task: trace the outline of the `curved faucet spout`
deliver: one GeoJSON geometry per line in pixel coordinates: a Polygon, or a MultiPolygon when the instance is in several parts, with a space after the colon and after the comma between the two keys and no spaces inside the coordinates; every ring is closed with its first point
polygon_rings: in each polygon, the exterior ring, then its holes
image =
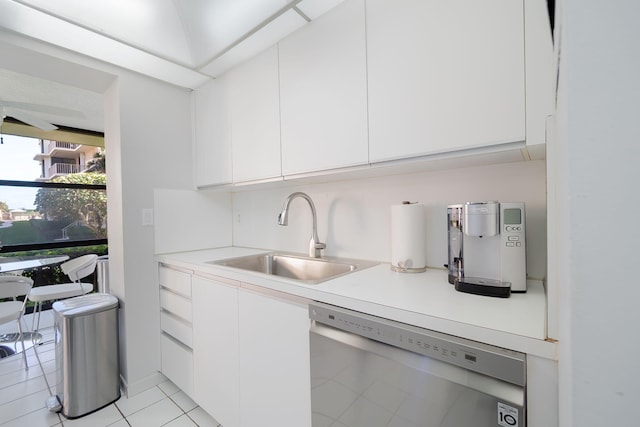
{"type": "Polygon", "coordinates": [[[317,217],[315,207],[313,201],[306,193],[300,192],[294,192],[287,197],[283,205],[282,211],[278,214],[278,224],[284,226],[288,226],[288,220],[289,206],[292,200],[299,197],[305,199],[308,203],[311,209],[312,215],[312,234],[309,246],[309,256],[315,258],[321,258],[321,250],[326,248],[326,244],[320,242],[317,232],[317,217]]]}

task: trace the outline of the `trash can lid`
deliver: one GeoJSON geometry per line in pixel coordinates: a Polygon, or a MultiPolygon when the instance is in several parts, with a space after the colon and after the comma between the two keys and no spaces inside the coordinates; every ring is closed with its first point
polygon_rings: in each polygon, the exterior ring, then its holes
{"type": "Polygon", "coordinates": [[[70,317],[83,316],[104,311],[118,307],[118,299],[114,296],[110,294],[100,293],[94,293],[55,302],[52,307],[54,311],[65,317],[70,317]]]}

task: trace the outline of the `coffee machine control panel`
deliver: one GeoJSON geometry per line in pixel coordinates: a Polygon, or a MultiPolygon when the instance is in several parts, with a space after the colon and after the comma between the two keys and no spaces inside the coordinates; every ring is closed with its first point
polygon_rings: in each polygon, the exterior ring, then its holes
{"type": "Polygon", "coordinates": [[[502,276],[504,281],[511,282],[511,292],[522,292],[526,291],[526,252],[525,229],[525,214],[524,203],[519,202],[513,203],[502,202],[500,205],[501,246],[502,276]]]}
{"type": "Polygon", "coordinates": [[[503,223],[502,232],[507,235],[506,243],[506,247],[520,247],[522,243],[521,239],[521,235],[524,231],[524,227],[522,218],[523,216],[523,210],[519,208],[512,208],[504,208],[502,213],[503,223]]]}

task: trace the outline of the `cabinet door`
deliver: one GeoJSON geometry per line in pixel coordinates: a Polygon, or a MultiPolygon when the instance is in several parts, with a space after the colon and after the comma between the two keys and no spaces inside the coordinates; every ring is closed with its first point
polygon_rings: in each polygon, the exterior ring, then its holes
{"type": "Polygon", "coordinates": [[[547,118],[552,115],[555,109],[555,74],[553,44],[550,25],[548,16],[547,3],[543,0],[526,0],[525,5],[525,56],[526,70],[526,130],[527,150],[532,160],[544,159],[546,155],[546,130],[547,118]]]}
{"type": "Polygon", "coordinates": [[[245,427],[282,426],[311,427],[311,420],[309,353],[309,320],[306,304],[291,302],[240,289],[240,385],[241,425],[245,427]]]}
{"type": "Polygon", "coordinates": [[[193,386],[194,381],[193,356],[192,349],[186,346],[169,335],[162,332],[160,339],[161,347],[161,372],[190,397],[194,397],[193,386]]]}
{"type": "Polygon", "coordinates": [[[365,26],[364,17],[364,0],[348,0],[283,40],[279,44],[282,138],[282,165],[283,175],[302,173],[364,164],[368,164],[365,26]]]}
{"type": "Polygon", "coordinates": [[[194,90],[195,138],[194,156],[195,172],[195,182],[197,187],[225,184],[230,183],[232,179],[231,166],[231,145],[227,80],[223,77],[212,81],[194,90]]]}
{"type": "Polygon", "coordinates": [[[370,161],[375,162],[492,145],[525,140],[524,53],[523,0],[450,0],[367,0],[367,29],[370,161]]]}
{"type": "Polygon", "coordinates": [[[240,182],[272,178],[281,176],[280,146],[280,126],[277,47],[273,47],[255,57],[229,72],[230,92],[231,126],[233,161],[233,182],[240,182]]]}
{"type": "Polygon", "coordinates": [[[236,287],[223,283],[194,276],[192,283],[193,332],[194,386],[194,400],[206,411],[226,427],[239,427],[238,352],[238,291],[236,287]]]}

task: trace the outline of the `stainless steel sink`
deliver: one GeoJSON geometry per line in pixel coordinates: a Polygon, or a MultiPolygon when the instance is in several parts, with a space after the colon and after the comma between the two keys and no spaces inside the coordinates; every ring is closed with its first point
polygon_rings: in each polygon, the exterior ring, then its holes
{"type": "Polygon", "coordinates": [[[328,257],[322,258],[313,258],[297,255],[275,252],[271,252],[215,261],[211,261],[207,263],[247,270],[297,280],[309,284],[315,284],[376,265],[375,262],[328,257]]]}

